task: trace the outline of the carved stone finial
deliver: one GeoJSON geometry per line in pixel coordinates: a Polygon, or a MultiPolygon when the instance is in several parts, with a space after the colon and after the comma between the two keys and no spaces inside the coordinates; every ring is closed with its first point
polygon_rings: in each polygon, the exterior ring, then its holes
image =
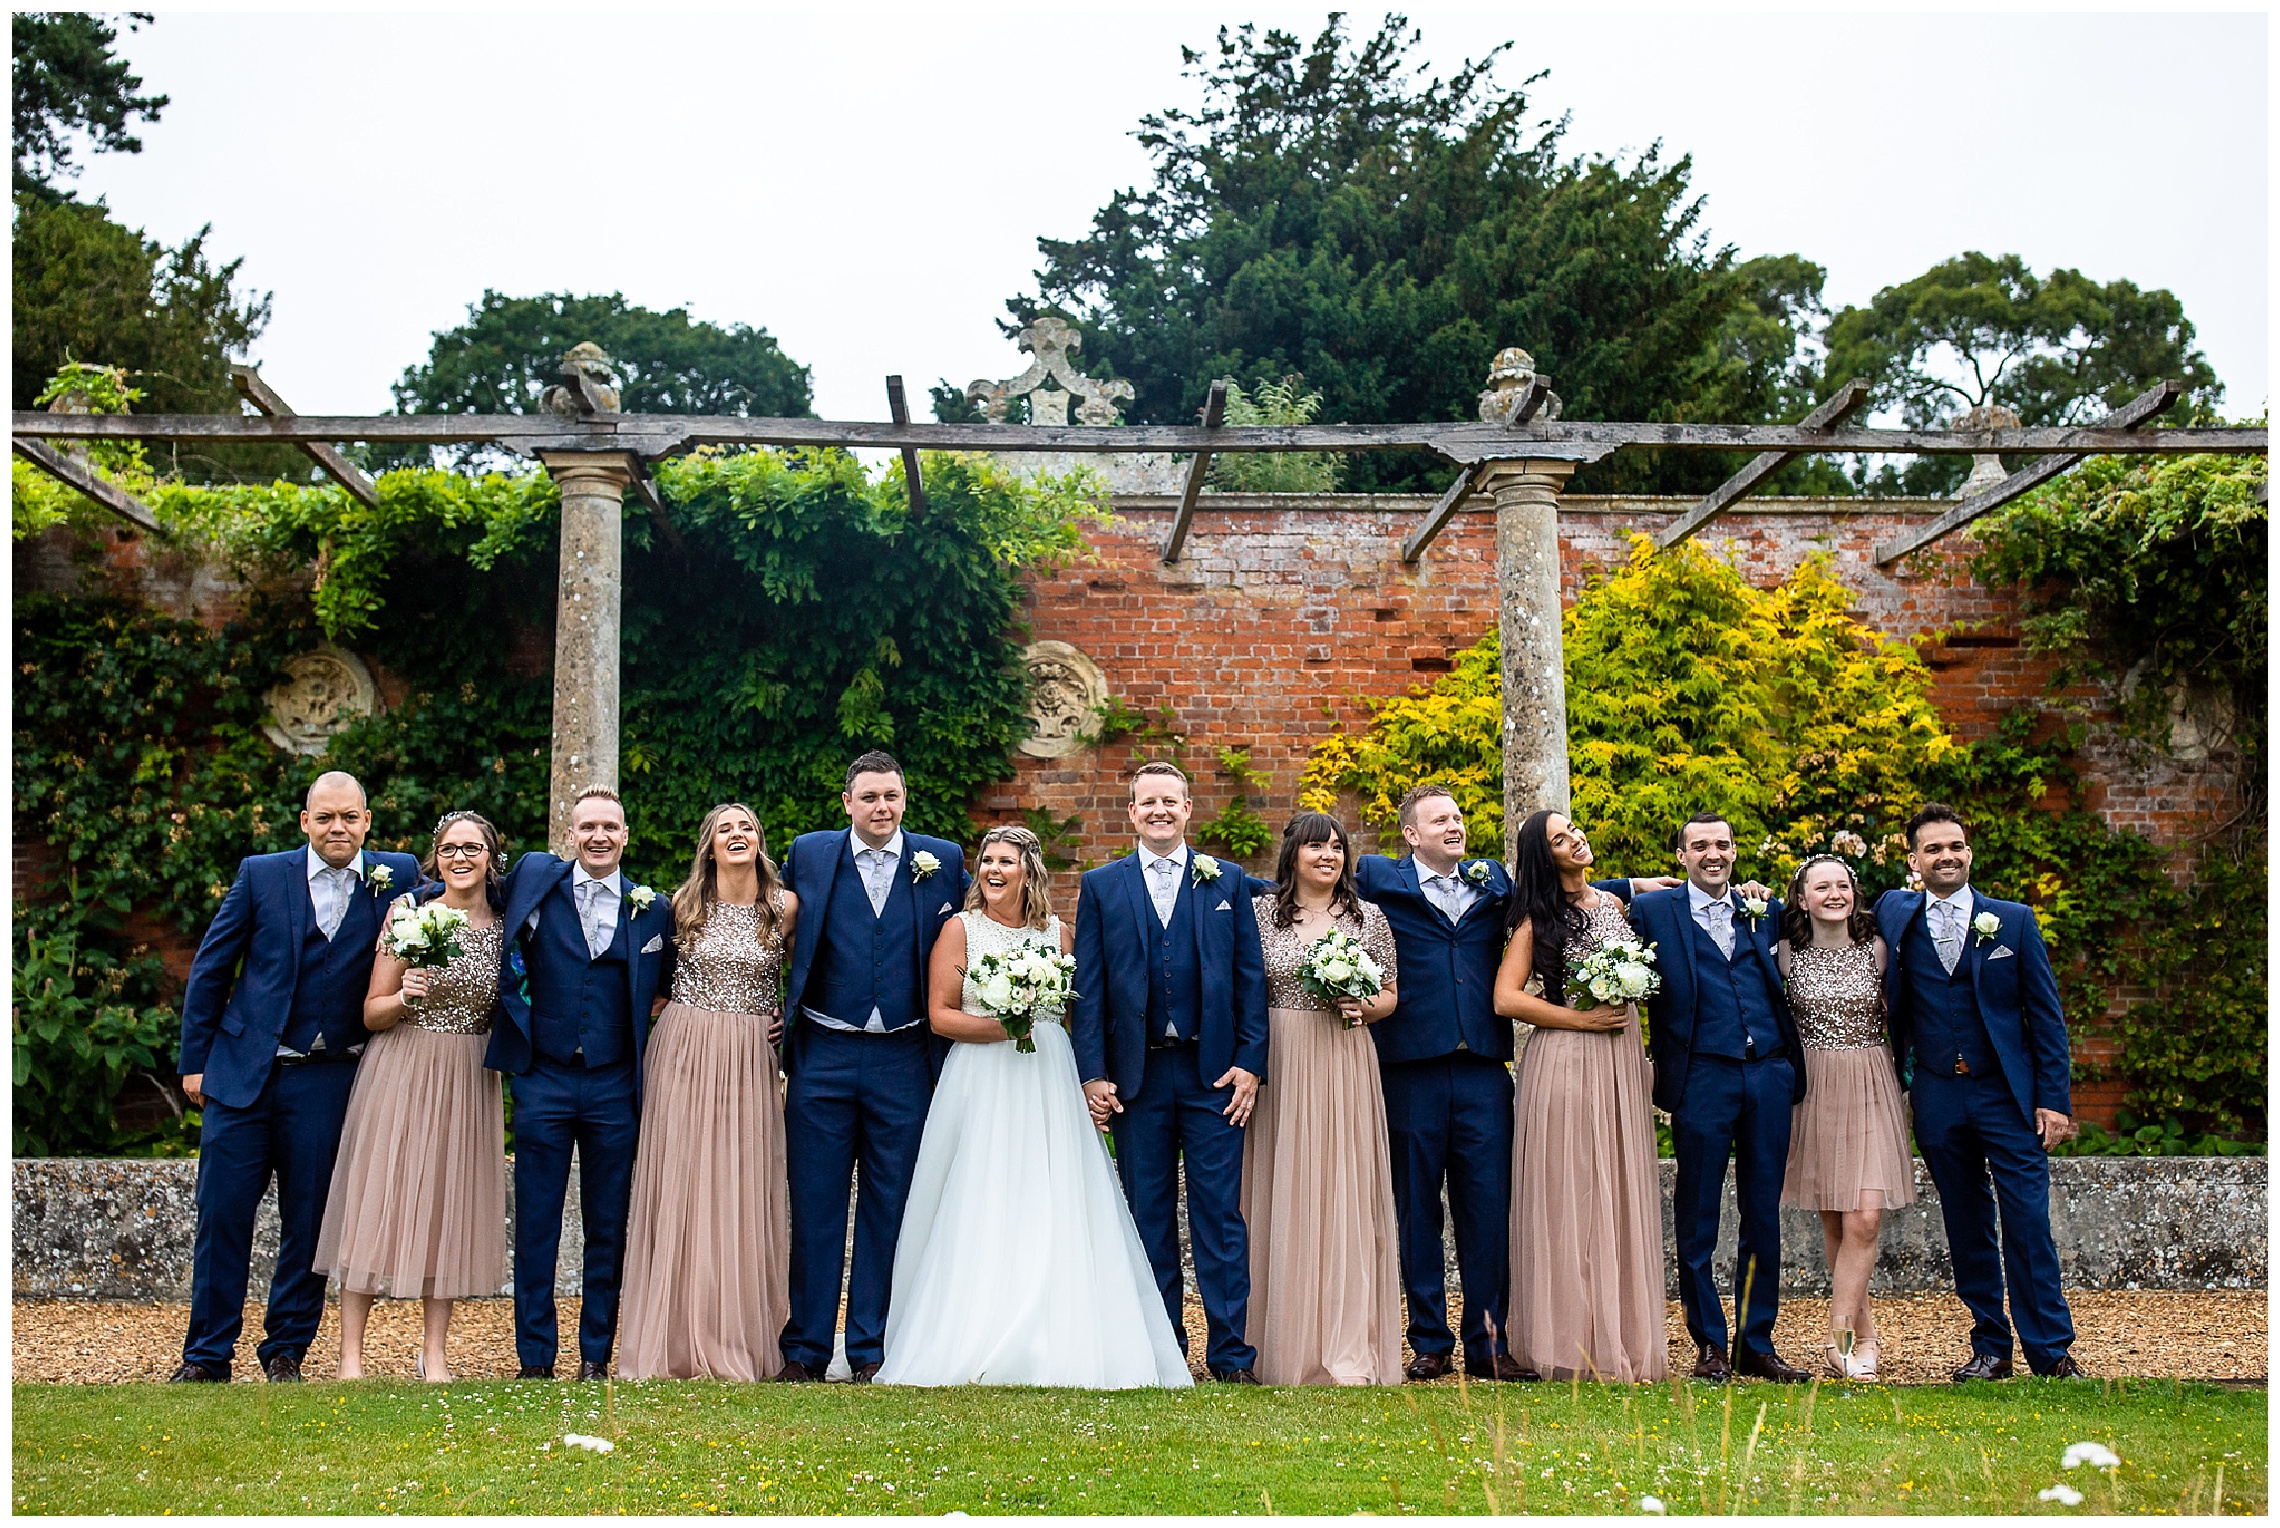
{"type": "MultiPolygon", "coordinates": [[[[1517,403],[1536,379],[1537,374],[1531,354],[1520,347],[1506,347],[1497,353],[1487,380],[1487,387],[1479,396],[1479,417],[1484,423],[1503,424],[1510,418],[1517,403]]],[[[1559,416],[1560,401],[1556,393],[1547,398],[1537,417],[1550,420],[1559,416]]]]}
{"type": "MultiPolygon", "coordinates": [[[[1998,404],[1982,404],[1962,413],[1953,423],[1952,428],[1961,431],[1978,431],[2019,428],[2022,422],[2017,412],[1998,404]]],[[[1972,471],[1960,490],[1961,495],[1966,497],[1999,484],[2009,475],[1997,453],[1974,454],[1972,471]]]]}
{"type": "Polygon", "coordinates": [[[615,373],[615,363],[597,344],[582,341],[563,356],[561,371],[567,385],[549,387],[542,396],[541,407],[546,412],[574,416],[583,414],[619,412],[621,397],[615,373]]]}
{"type": "Polygon", "coordinates": [[[1017,346],[1035,359],[1018,377],[995,382],[979,378],[966,389],[967,401],[979,403],[987,420],[1003,424],[1012,398],[1027,397],[1031,424],[1066,425],[1071,397],[1078,399],[1077,422],[1086,425],[1111,425],[1121,422],[1117,403],[1134,397],[1132,384],[1120,379],[1094,379],[1076,370],[1067,353],[1081,347],[1082,335],[1056,316],[1038,318],[1020,332],[1017,346]]]}

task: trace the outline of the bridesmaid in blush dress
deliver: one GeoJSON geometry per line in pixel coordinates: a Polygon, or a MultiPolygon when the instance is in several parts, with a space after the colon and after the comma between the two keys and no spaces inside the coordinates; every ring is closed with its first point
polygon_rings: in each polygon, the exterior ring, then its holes
{"type": "Polygon", "coordinates": [[[773,1379],[783,1367],[779,1343],[789,1315],[789,1217],[783,1105],[775,1043],[782,1031],[779,971],[798,911],[796,897],[778,882],[755,812],[739,802],[715,807],[700,828],[690,876],[674,896],[676,947],[668,991],[644,1058],[642,1120],[628,1223],[618,1373],[629,1378],[773,1379]]]}
{"type": "Polygon", "coordinates": [[[1668,1372],[1661,1201],[1651,1106],[1651,1078],[1635,1004],[1574,1009],[1565,996],[1566,963],[1606,942],[1634,938],[1619,899],[1587,883],[1593,855],[1584,833],[1562,814],[1545,811],[1530,815],[1517,834],[1513,932],[1497,977],[1495,1004],[1498,1014],[1537,1026],[1520,1059],[1514,1145],[1507,1341],[1514,1359],[1545,1376],[1627,1382],[1661,1380],[1668,1372]]]}
{"type": "Polygon", "coordinates": [[[1392,1013],[1397,1004],[1395,947],[1390,927],[1377,905],[1361,900],[1353,884],[1350,847],[1343,826],[1325,813],[1301,812],[1284,832],[1274,892],[1253,899],[1268,974],[1271,1074],[1246,1130],[1241,1210],[1249,1230],[1251,1289],[1246,1338],[1258,1351],[1256,1375],[1263,1384],[1401,1384],[1402,1317],[1398,1230],[1382,1084],[1369,1024],[1392,1013]],[[1349,997],[1331,1005],[1308,992],[1296,975],[1310,947],[1334,927],[1358,939],[1382,970],[1382,990],[1367,1003],[1349,997]]]}
{"type": "Polygon", "coordinates": [[[351,1091],[313,1266],[340,1281],[342,1314],[339,1378],[364,1377],[364,1335],[374,1297],[422,1298],[425,1324],[418,1372],[432,1382],[448,1381],[447,1335],[455,1299],[499,1295],[506,1281],[504,1127],[501,1078],[482,1064],[497,1004],[502,931],[492,898],[504,870],[503,844],[495,827],[475,813],[458,811],[441,818],[422,869],[442,882],[404,894],[396,908],[438,899],[468,916],[457,956],[441,969],[413,969],[382,946],[373,964],[364,1021],[372,1032],[351,1091]]]}

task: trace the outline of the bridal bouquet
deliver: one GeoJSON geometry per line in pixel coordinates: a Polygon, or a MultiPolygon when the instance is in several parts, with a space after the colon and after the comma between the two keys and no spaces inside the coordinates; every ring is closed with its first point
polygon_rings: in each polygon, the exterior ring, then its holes
{"type": "Polygon", "coordinates": [[[965,974],[972,980],[985,1015],[998,1021],[1012,1039],[1018,1052],[1033,1053],[1036,1048],[1030,1032],[1041,1010],[1065,1009],[1073,994],[1074,957],[1032,947],[1005,952],[988,952],[973,960],[965,974]]]}
{"type": "MultiPolygon", "coordinates": [[[[1334,926],[1310,945],[1298,966],[1297,979],[1310,995],[1335,1005],[1339,999],[1352,998],[1365,1002],[1376,997],[1383,988],[1383,970],[1352,935],[1334,926]]],[[[1345,1024],[1351,1029],[1355,1021],[1349,1018],[1345,1024]]]]}
{"type": "Polygon", "coordinates": [[[388,952],[414,969],[436,969],[444,967],[461,954],[460,934],[472,926],[466,914],[436,901],[417,908],[401,906],[391,915],[384,937],[388,952]]]}
{"type": "Polygon", "coordinates": [[[1567,965],[1564,982],[1571,1006],[1585,1006],[1580,999],[1589,996],[1593,1006],[1634,1002],[1653,996],[1661,990],[1661,977],[1653,968],[1656,961],[1654,948],[1629,938],[1605,941],[1588,955],[1567,965]]]}

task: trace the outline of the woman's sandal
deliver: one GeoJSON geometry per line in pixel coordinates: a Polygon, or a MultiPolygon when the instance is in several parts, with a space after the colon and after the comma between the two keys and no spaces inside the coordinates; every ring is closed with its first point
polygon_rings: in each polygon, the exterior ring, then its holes
{"type": "Polygon", "coordinates": [[[1878,1346],[1874,1340],[1856,1345],[1854,1357],[1849,1361],[1852,1379],[1870,1383],[1879,1383],[1878,1366],[1878,1346]]]}

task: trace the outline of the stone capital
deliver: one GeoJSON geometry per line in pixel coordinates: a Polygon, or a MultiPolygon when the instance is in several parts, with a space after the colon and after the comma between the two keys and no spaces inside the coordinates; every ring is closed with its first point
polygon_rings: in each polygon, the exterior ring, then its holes
{"type": "Polygon", "coordinates": [[[635,469],[632,454],[624,452],[568,452],[546,451],[537,454],[550,475],[566,490],[610,493],[621,497],[625,489],[634,479],[635,469]]]}
{"type": "Polygon", "coordinates": [[[1484,465],[1474,492],[1495,496],[1501,503],[1507,494],[1557,495],[1580,463],[1572,461],[1540,458],[1492,460],[1484,465]]]}

